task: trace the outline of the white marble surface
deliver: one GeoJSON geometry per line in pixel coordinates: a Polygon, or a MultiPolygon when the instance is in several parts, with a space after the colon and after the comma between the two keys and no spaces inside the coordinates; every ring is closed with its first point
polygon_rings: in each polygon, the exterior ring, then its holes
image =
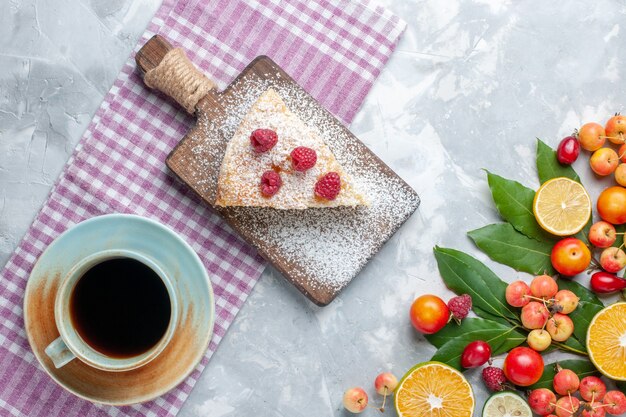
{"type": "MultiPolygon", "coordinates": [[[[417,190],[423,200],[420,209],[349,287],[327,308],[313,306],[272,269],[266,270],[179,415],[183,417],[255,416],[307,416],[344,415],[340,404],[344,388],[361,384],[373,393],[372,381],[379,372],[388,369],[400,376],[413,364],[428,359],[435,350],[411,329],[406,313],[414,296],[428,291],[449,297],[439,278],[431,248],[436,244],[463,249],[483,259],[464,233],[498,219],[481,168],[486,168],[535,187],[534,138],[539,136],[554,146],[565,135],[585,121],[604,121],[611,113],[624,110],[626,96],[623,75],[626,58],[626,0],[552,2],[491,0],[384,0],[388,7],[408,22],[408,30],[352,126],[353,131],[417,190]]],[[[4,264],[31,222],[104,95],[160,1],[156,0],[4,0],[0,7],[0,264],[4,264]]],[[[575,165],[595,195],[600,188],[581,159],[575,165]]],[[[477,394],[479,411],[486,394],[477,372],[467,372],[477,394]]],[[[488,262],[504,278],[511,281],[520,275],[503,266],[488,262]]]]}

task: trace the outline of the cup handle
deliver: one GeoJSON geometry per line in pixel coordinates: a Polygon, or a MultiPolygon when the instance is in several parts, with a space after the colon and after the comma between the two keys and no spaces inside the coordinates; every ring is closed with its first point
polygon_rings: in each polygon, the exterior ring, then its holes
{"type": "Polygon", "coordinates": [[[47,356],[51,359],[54,365],[57,369],[62,367],[68,363],[76,357],[70,350],[60,336],[46,347],[45,352],[47,356]]]}

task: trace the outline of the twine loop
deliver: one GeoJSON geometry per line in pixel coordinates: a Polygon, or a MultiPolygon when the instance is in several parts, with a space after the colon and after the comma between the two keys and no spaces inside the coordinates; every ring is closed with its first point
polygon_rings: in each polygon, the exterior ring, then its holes
{"type": "Polygon", "coordinates": [[[197,103],[216,85],[193,65],[181,48],[176,48],[169,50],[165,56],[156,68],[147,71],[144,76],[144,82],[148,87],[159,90],[171,97],[183,107],[189,114],[194,114],[197,103]]]}

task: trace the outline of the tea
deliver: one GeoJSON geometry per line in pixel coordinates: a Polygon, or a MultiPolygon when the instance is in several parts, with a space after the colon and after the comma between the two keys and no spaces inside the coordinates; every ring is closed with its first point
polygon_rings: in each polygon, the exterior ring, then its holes
{"type": "Polygon", "coordinates": [[[127,358],[142,354],[158,343],[168,328],[171,312],[171,305],[167,288],[159,276],[153,269],[141,262],[130,258],[112,258],[104,261],[90,268],[77,282],[70,298],[70,312],[73,325],[82,339],[95,350],[107,356],[117,358],[127,358]]]}

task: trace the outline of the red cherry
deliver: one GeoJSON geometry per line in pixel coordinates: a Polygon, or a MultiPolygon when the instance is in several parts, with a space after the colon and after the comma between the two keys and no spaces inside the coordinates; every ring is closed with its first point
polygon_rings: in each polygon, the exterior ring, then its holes
{"type": "Polygon", "coordinates": [[[531,348],[525,347],[516,347],[510,351],[504,361],[503,370],[507,379],[516,385],[523,386],[529,386],[537,382],[542,376],[544,368],[544,363],[541,355],[531,348]]]}
{"type": "Polygon", "coordinates": [[[558,161],[562,164],[569,165],[576,161],[579,155],[580,151],[580,144],[576,138],[572,136],[569,136],[562,139],[557,149],[557,157],[558,161]]]}
{"type": "Polygon", "coordinates": [[[590,281],[590,286],[592,290],[596,293],[601,294],[608,294],[616,292],[626,288],[626,279],[621,278],[613,274],[607,272],[601,271],[593,274],[590,281]]]}
{"type": "Polygon", "coordinates": [[[554,392],[546,388],[540,388],[532,391],[528,398],[528,402],[533,412],[542,416],[546,416],[554,412],[556,408],[555,403],[556,405],[557,398],[554,392]]]}
{"type": "Polygon", "coordinates": [[[465,368],[474,368],[480,366],[484,364],[490,359],[491,355],[491,350],[490,345],[486,342],[481,340],[477,340],[470,343],[466,346],[462,354],[461,359],[461,365],[465,368]]]}
{"type": "Polygon", "coordinates": [[[586,270],[591,261],[591,253],[588,247],[579,239],[570,237],[561,240],[555,244],[551,252],[551,262],[554,268],[561,274],[567,276],[574,276],[586,270]]]}
{"type": "Polygon", "coordinates": [[[410,318],[415,329],[424,334],[432,334],[437,332],[443,328],[449,321],[450,313],[448,306],[442,299],[435,295],[427,294],[416,298],[410,308],[410,318]]]}

